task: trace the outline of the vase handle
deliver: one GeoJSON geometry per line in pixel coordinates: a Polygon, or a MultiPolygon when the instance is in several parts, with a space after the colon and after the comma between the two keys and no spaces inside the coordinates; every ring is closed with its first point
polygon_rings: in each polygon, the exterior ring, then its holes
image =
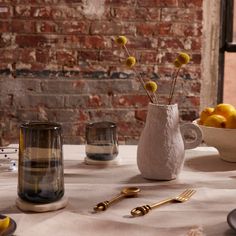
{"type": "Polygon", "coordinates": [[[184,143],[184,148],[187,149],[191,149],[195,148],[201,144],[202,140],[202,133],[200,128],[196,125],[192,123],[187,123],[180,126],[180,129],[184,143]],[[187,134],[189,134],[192,133],[194,134],[194,139],[192,140],[188,140],[186,137],[187,134]]]}

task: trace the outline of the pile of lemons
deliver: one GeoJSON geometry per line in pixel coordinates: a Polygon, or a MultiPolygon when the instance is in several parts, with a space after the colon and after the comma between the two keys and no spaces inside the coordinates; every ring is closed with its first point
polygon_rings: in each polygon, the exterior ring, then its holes
{"type": "Polygon", "coordinates": [[[236,110],[234,106],[229,104],[223,103],[219,104],[214,108],[210,107],[205,108],[200,114],[199,124],[202,125],[211,127],[222,128],[236,129],[236,110]]]}

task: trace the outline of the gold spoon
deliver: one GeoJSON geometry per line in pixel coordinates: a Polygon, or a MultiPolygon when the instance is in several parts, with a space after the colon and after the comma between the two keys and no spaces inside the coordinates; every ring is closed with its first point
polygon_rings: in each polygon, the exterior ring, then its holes
{"type": "Polygon", "coordinates": [[[137,187],[127,187],[123,189],[122,189],[121,193],[113,198],[111,200],[98,203],[94,208],[95,211],[105,211],[110,205],[124,197],[136,197],[137,195],[140,191],[141,190],[137,187]]]}

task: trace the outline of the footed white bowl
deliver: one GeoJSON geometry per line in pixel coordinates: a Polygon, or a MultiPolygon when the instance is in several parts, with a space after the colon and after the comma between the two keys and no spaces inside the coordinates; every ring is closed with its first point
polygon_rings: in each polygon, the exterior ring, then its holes
{"type": "Polygon", "coordinates": [[[211,146],[215,147],[218,151],[221,159],[230,162],[236,162],[236,129],[217,128],[204,126],[198,124],[199,119],[196,120],[192,122],[196,124],[200,127],[200,128],[202,132],[204,142],[209,146],[211,146]]]}

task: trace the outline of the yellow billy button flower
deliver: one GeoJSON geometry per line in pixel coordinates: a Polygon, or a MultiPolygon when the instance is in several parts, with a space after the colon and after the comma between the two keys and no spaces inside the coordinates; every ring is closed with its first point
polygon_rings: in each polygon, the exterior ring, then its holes
{"type": "Polygon", "coordinates": [[[177,60],[182,64],[187,64],[190,60],[190,56],[186,53],[180,52],[182,53],[179,53],[178,57],[177,55],[177,60]]]}
{"type": "Polygon", "coordinates": [[[146,81],[145,88],[146,90],[150,92],[155,92],[157,90],[158,86],[156,83],[157,82],[152,81],[148,81],[147,83],[146,81]]]}
{"type": "Polygon", "coordinates": [[[126,61],[126,65],[131,68],[132,67],[135,65],[136,61],[135,57],[131,56],[129,56],[126,61]]]}
{"type": "Polygon", "coordinates": [[[115,38],[115,42],[120,45],[125,45],[127,42],[127,38],[124,36],[118,36],[115,38]]]}
{"type": "Polygon", "coordinates": [[[181,64],[178,59],[175,59],[174,64],[174,65],[176,68],[180,68],[182,66],[182,62],[181,64]]]}

